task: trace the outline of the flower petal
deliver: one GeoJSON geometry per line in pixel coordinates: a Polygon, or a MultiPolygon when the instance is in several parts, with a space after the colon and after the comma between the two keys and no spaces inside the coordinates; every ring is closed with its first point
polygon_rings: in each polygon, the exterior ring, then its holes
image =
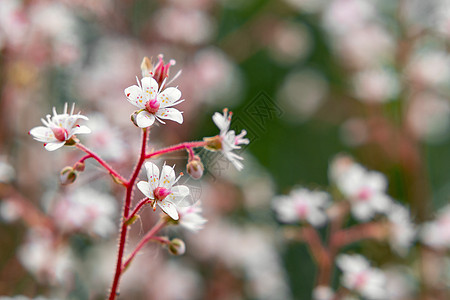
{"type": "Polygon", "coordinates": [[[175,178],[175,172],[172,167],[165,165],[164,165],[162,169],[159,185],[157,186],[162,187],[163,187],[167,189],[171,189],[172,185],[174,184],[175,178]]]}
{"type": "Polygon", "coordinates": [[[243,160],[244,159],[240,156],[230,151],[231,152],[223,152],[224,156],[231,162],[238,171],[240,171],[242,170],[244,166],[243,165],[239,160],[243,160]]]}
{"type": "Polygon", "coordinates": [[[91,131],[87,126],[81,125],[83,126],[78,126],[72,129],[74,130],[71,131],[71,135],[78,134],[87,134],[91,133],[91,131]]]}
{"type": "Polygon", "coordinates": [[[190,192],[188,187],[183,185],[178,185],[171,188],[171,190],[172,194],[168,195],[166,199],[177,205],[175,206],[179,206],[182,201],[188,196],[190,192]]]}
{"type": "Polygon", "coordinates": [[[188,195],[189,195],[190,192],[188,187],[184,185],[178,185],[171,188],[172,193],[178,196],[182,196],[184,197],[188,195]]]}
{"type": "Polygon", "coordinates": [[[155,99],[157,95],[158,89],[158,84],[154,78],[150,77],[145,77],[141,80],[142,84],[142,88],[143,92],[144,93],[147,100],[155,99]]]}
{"type": "Polygon", "coordinates": [[[155,116],[146,111],[141,111],[136,117],[136,121],[137,125],[141,128],[146,128],[150,126],[154,123],[155,119],[155,116]]]}
{"type": "Polygon", "coordinates": [[[180,124],[184,123],[183,122],[183,118],[182,113],[178,110],[174,108],[161,108],[157,111],[156,116],[163,119],[167,119],[172,120],[180,124]]]}
{"type": "Polygon", "coordinates": [[[185,100],[178,101],[181,97],[181,91],[174,87],[169,87],[160,93],[157,98],[160,104],[160,107],[163,108],[172,106],[176,105],[180,103],[185,100]]]}
{"type": "Polygon", "coordinates": [[[42,126],[37,126],[39,127],[35,127],[30,130],[29,133],[35,140],[46,143],[52,142],[56,142],[57,140],[54,135],[53,131],[50,128],[42,126]]]}
{"type": "Polygon", "coordinates": [[[214,122],[219,129],[221,133],[228,131],[230,125],[230,121],[225,115],[225,114],[223,115],[217,112],[213,115],[213,117],[212,118],[214,122]]]}
{"type": "Polygon", "coordinates": [[[51,151],[57,150],[58,149],[62,147],[63,145],[64,147],[65,141],[61,141],[63,142],[51,142],[47,143],[44,145],[46,150],[51,151]]]}
{"type": "Polygon", "coordinates": [[[146,170],[147,172],[148,182],[152,190],[154,190],[158,187],[159,181],[159,169],[154,163],[150,162],[146,162],[145,165],[146,170]]]}
{"type": "Polygon", "coordinates": [[[142,89],[135,85],[125,88],[124,92],[129,102],[134,105],[140,108],[145,108],[145,105],[147,101],[143,94],[142,89]]]}
{"type": "Polygon", "coordinates": [[[154,197],[153,194],[153,190],[150,189],[150,184],[148,182],[144,181],[141,181],[137,183],[137,185],[138,189],[147,197],[151,199],[155,198],[154,197]]]}
{"type": "Polygon", "coordinates": [[[179,218],[179,217],[175,204],[167,200],[160,201],[158,201],[158,204],[162,210],[174,220],[178,220],[179,218]]]}

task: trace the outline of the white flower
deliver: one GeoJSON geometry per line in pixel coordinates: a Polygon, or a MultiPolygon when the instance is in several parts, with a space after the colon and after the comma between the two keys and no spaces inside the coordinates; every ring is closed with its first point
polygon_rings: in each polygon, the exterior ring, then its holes
{"type": "Polygon", "coordinates": [[[385,212],[389,207],[391,203],[391,199],[386,193],[387,185],[387,181],[384,175],[378,172],[372,171],[368,171],[359,164],[353,163],[352,165],[345,168],[335,179],[338,187],[351,204],[351,209],[354,216],[361,221],[365,221],[369,219],[377,212],[385,212]]]}
{"type": "Polygon", "coordinates": [[[239,171],[243,169],[243,164],[238,160],[243,160],[243,158],[232,151],[238,149],[242,148],[238,145],[245,144],[249,144],[249,140],[243,137],[248,133],[244,130],[237,136],[234,130],[229,130],[231,119],[232,113],[225,109],[224,109],[222,114],[216,112],[212,118],[214,122],[220,130],[220,137],[221,145],[220,149],[224,155],[239,171]]]}
{"type": "Polygon", "coordinates": [[[274,199],[273,206],[280,221],[287,223],[294,223],[300,221],[305,221],[314,226],[322,226],[326,221],[326,214],[324,210],[329,203],[329,197],[327,193],[318,191],[310,191],[304,188],[299,188],[292,191],[289,196],[279,196],[274,199]]]}
{"type": "Polygon", "coordinates": [[[433,221],[426,223],[423,227],[421,233],[421,237],[423,242],[427,245],[433,248],[442,249],[450,249],[450,205],[446,205],[438,214],[437,218],[433,221]]]}
{"type": "Polygon", "coordinates": [[[161,209],[174,220],[179,220],[179,215],[177,211],[177,206],[189,193],[189,187],[182,185],[173,186],[181,177],[175,178],[175,172],[172,166],[163,165],[161,176],[159,172],[159,168],[154,164],[146,161],[145,166],[147,173],[148,181],[141,181],[137,183],[139,190],[147,197],[153,200],[153,208],[157,203],[161,209]]]}
{"type": "Polygon", "coordinates": [[[57,200],[53,208],[52,213],[53,218],[57,226],[65,232],[81,231],[95,234],[102,237],[107,237],[116,230],[114,219],[116,212],[116,203],[114,198],[107,194],[99,192],[91,188],[80,188],[74,192],[57,200]]]}
{"type": "MultiPolygon", "coordinates": [[[[183,123],[183,117],[181,112],[172,107],[184,101],[184,99],[180,100],[181,96],[181,91],[174,87],[166,88],[163,92],[159,87],[157,81],[151,77],[146,77],[141,80],[142,86],[137,79],[138,86],[134,85],[129,87],[124,90],[125,95],[130,103],[141,109],[141,110],[136,116],[136,124],[141,128],[146,128],[152,125],[156,119],[165,125],[165,122],[161,119],[167,119],[172,120],[181,124],[183,123]]],[[[161,85],[162,88],[164,86],[164,82],[161,85]]]]}
{"type": "Polygon", "coordinates": [[[340,254],[336,260],[337,265],[343,272],[342,282],[343,286],[358,293],[368,299],[386,299],[385,291],[386,281],[384,273],[380,270],[375,268],[371,268],[369,263],[362,255],[352,255],[340,254]]]}
{"type": "Polygon", "coordinates": [[[324,286],[322,285],[314,288],[313,293],[312,295],[314,300],[330,300],[334,299],[335,294],[333,290],[328,286],[324,286]]]}
{"type": "Polygon", "coordinates": [[[72,274],[74,258],[69,248],[64,244],[56,242],[49,231],[46,229],[36,227],[30,230],[27,235],[27,239],[24,244],[21,245],[18,251],[18,257],[22,265],[31,273],[35,276],[38,281],[42,282],[46,281],[53,284],[67,282],[72,279],[72,274]]]}
{"type": "Polygon", "coordinates": [[[92,131],[86,126],[82,126],[76,125],[77,120],[80,119],[88,120],[87,116],[80,115],[80,113],[73,115],[74,107],[73,103],[70,114],[67,113],[67,102],[65,105],[63,114],[57,114],[55,109],[53,106],[53,116],[49,115],[46,116],[46,120],[42,119],[42,122],[45,126],[34,127],[29,133],[36,140],[44,143],[46,150],[53,151],[62,147],[74,134],[87,134],[92,131]]]}
{"type": "Polygon", "coordinates": [[[400,204],[393,203],[391,206],[387,215],[390,222],[390,229],[389,242],[392,248],[399,254],[403,256],[406,255],[410,247],[414,240],[416,231],[413,224],[410,219],[410,215],[408,210],[400,204]]]}
{"type": "Polygon", "coordinates": [[[179,216],[179,225],[185,228],[194,232],[197,232],[203,228],[203,225],[208,221],[202,217],[201,212],[202,214],[202,209],[199,202],[198,202],[193,205],[184,207],[179,207],[177,208],[179,216]]]}
{"type": "Polygon", "coordinates": [[[7,161],[7,157],[5,156],[0,156],[0,183],[7,183],[11,182],[14,178],[16,173],[14,169],[7,161]]]}

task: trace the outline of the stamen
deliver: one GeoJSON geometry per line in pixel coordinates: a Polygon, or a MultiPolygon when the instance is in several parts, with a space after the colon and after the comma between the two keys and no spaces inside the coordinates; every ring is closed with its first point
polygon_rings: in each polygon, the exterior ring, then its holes
{"type": "Polygon", "coordinates": [[[158,94],[161,93],[162,88],[165,86],[165,83],[167,79],[167,77],[166,77],[161,84],[158,90],[158,94]]]}
{"type": "Polygon", "coordinates": [[[136,77],[137,83],[139,88],[142,89],[141,85],[137,76],[136,77]]]}

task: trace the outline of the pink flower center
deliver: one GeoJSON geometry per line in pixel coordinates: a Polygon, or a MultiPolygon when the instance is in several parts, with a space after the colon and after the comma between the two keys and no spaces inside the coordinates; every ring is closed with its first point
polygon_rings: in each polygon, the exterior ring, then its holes
{"type": "Polygon", "coordinates": [[[146,109],[149,113],[154,114],[159,110],[160,105],[157,99],[153,99],[149,101],[148,101],[145,106],[146,109]]]}
{"type": "Polygon", "coordinates": [[[356,289],[359,289],[365,286],[367,282],[368,278],[368,277],[366,272],[362,272],[358,274],[357,273],[354,284],[356,289]]]}
{"type": "Polygon", "coordinates": [[[308,213],[308,206],[304,203],[298,203],[296,206],[296,211],[299,217],[299,218],[303,219],[306,218],[306,217],[308,213]]]}
{"type": "Polygon", "coordinates": [[[153,192],[155,199],[161,201],[165,199],[166,197],[172,193],[171,191],[165,188],[161,187],[157,187],[153,192]]]}
{"type": "Polygon", "coordinates": [[[68,136],[68,133],[66,129],[61,127],[54,127],[56,128],[51,128],[51,129],[54,134],[56,139],[60,141],[65,141],[68,136]]]}
{"type": "Polygon", "coordinates": [[[367,187],[363,187],[359,192],[357,195],[358,199],[364,201],[365,201],[369,200],[372,196],[372,194],[373,194],[371,189],[367,187]]]}

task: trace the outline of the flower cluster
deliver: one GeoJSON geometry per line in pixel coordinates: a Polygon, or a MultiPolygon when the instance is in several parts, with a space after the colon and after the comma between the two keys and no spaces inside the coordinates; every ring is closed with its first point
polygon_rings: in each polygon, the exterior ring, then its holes
{"type": "MultiPolygon", "coordinates": [[[[273,207],[279,220],[284,223],[296,224],[300,223],[297,234],[292,233],[297,229],[291,226],[286,228],[286,235],[290,237],[298,237],[309,246],[312,255],[319,268],[319,278],[330,278],[332,272],[328,264],[335,259],[338,267],[343,271],[342,284],[347,290],[369,299],[388,299],[384,288],[386,281],[384,273],[380,270],[372,268],[366,259],[359,255],[342,255],[336,256],[343,247],[353,243],[368,239],[372,239],[387,242],[396,253],[402,256],[406,256],[416,238],[416,226],[412,223],[409,211],[405,206],[393,200],[387,193],[387,179],[382,173],[367,170],[348,156],[339,155],[332,162],[330,166],[330,179],[334,186],[330,191],[331,195],[321,191],[313,191],[303,188],[295,188],[288,196],[276,196],[273,200],[273,207]],[[328,222],[329,238],[323,241],[315,227],[323,226],[328,222]],[[346,221],[351,212],[357,225],[347,226],[346,221]],[[313,226],[304,226],[305,223],[313,226]]],[[[313,294],[315,300],[325,300],[333,299],[335,295],[328,282],[319,282],[313,294]]],[[[430,228],[436,225],[429,224],[430,228]]]]}
{"type": "MultiPolygon", "coordinates": [[[[131,115],[132,122],[142,130],[142,141],[139,159],[129,180],[125,178],[96,153],[81,143],[75,135],[91,133],[87,126],[76,124],[80,120],[89,120],[79,113],[74,115],[74,105],[68,114],[66,103],[63,114],[58,114],[53,107],[53,116],[48,115],[46,120],[41,119],[45,126],[34,127],[29,133],[36,140],[44,143],[46,150],[53,151],[65,145],[74,146],[86,154],[71,166],[66,166],[60,173],[61,184],[73,184],[81,172],[85,172],[87,159],[94,159],[111,175],[115,182],[123,186],[126,190],[121,227],[118,260],[111,290],[110,299],[115,298],[121,276],[139,251],[150,241],[155,241],[166,247],[171,254],[180,255],[184,253],[186,248],[183,240],[176,238],[170,240],[166,237],[155,235],[166,226],[177,225],[197,233],[207,221],[201,216],[202,210],[198,201],[189,202],[190,190],[187,185],[176,185],[182,175],[176,177],[174,168],[165,164],[160,168],[154,163],[146,160],[168,153],[185,149],[188,154],[187,172],[193,179],[199,179],[203,174],[204,167],[200,157],[193,150],[200,147],[213,151],[220,151],[239,170],[243,169],[242,158],[232,151],[240,149],[240,145],[249,144],[245,129],[238,135],[230,129],[232,113],[225,109],[223,114],[215,113],[212,118],[221,133],[214,137],[209,137],[197,142],[187,142],[159,150],[147,151],[149,127],[154,125],[156,120],[163,125],[167,119],[183,124],[183,113],[174,107],[184,101],[178,87],[167,87],[180,73],[168,82],[170,67],[176,63],[173,59],[166,65],[161,54],[155,67],[148,58],[144,58],[141,68],[143,78],[124,90],[126,99],[140,110],[131,115]],[[148,204],[155,210],[157,205],[164,213],[156,224],[146,234],[127,258],[123,256],[127,239],[128,228],[139,218],[141,209],[148,204]],[[132,197],[135,186],[146,196],[132,208],[132,197]],[[137,181],[142,167],[146,170],[147,180],[137,181]]],[[[94,233],[100,236],[105,236],[114,231],[112,218],[116,210],[112,200],[89,189],[80,190],[53,205],[50,228],[54,225],[65,233],[83,232],[94,233]]]]}

